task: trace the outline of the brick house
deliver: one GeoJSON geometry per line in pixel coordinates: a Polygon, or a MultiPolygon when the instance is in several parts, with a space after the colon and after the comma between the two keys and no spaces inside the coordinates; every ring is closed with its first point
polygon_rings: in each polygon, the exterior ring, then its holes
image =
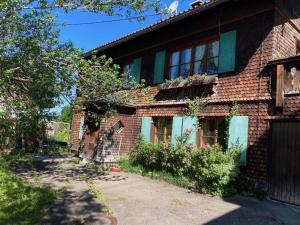
{"type": "MultiPolygon", "coordinates": [[[[137,137],[142,133],[148,142],[169,141],[174,142],[176,136],[181,135],[185,128],[192,128],[191,142],[200,147],[215,144],[221,144],[225,131],[222,125],[234,102],[238,105],[238,114],[232,119],[229,129],[229,146],[237,140],[243,144],[243,159],[248,176],[257,182],[266,186],[272,194],[277,187],[271,175],[279,177],[273,162],[277,156],[272,153],[273,137],[280,128],[276,128],[277,122],[286,119],[299,126],[297,119],[300,107],[300,97],[296,91],[291,94],[284,91],[284,80],[290,69],[295,67],[297,71],[300,32],[300,7],[297,0],[213,0],[207,3],[195,5],[190,9],[92,50],[111,57],[137,80],[144,79],[151,88],[151,93],[133,104],[119,107],[118,114],[100,123],[92,129],[87,129],[84,136],[84,112],[74,115],[72,125],[72,145],[78,148],[81,137],[85,157],[93,157],[106,161],[113,160],[121,154],[128,154],[137,137]],[[186,116],[186,99],[203,95],[204,92],[209,102],[201,112],[201,127],[196,130],[193,125],[196,119],[186,116]],[[174,80],[179,77],[185,79],[195,74],[204,74],[208,74],[199,81],[188,82],[184,81],[165,83],[165,80],[174,80]],[[95,155],[95,149],[100,149],[100,155],[95,155]]],[[[300,183],[297,190],[291,191],[290,195],[298,194],[298,199],[289,200],[273,195],[277,199],[299,204],[300,183]]],[[[294,175],[300,179],[300,169],[298,165],[299,173],[294,175]]],[[[86,58],[90,57],[92,51],[85,54],[86,58]]],[[[280,122],[281,126],[290,126],[284,122],[280,122]]],[[[298,152],[298,164],[300,160],[298,152]]]]}

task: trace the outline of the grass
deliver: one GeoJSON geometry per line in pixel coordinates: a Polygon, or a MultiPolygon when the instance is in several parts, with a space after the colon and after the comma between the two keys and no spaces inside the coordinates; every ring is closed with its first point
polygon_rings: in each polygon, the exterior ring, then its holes
{"type": "Polygon", "coordinates": [[[85,180],[86,183],[89,189],[89,192],[97,198],[104,207],[105,211],[109,217],[110,216],[112,215],[112,209],[108,206],[107,199],[104,195],[91,180],[85,180]]]}
{"type": "Polygon", "coordinates": [[[39,179],[35,173],[33,179],[35,184],[32,184],[25,182],[16,174],[11,170],[12,166],[19,166],[19,165],[33,169],[33,161],[29,158],[22,154],[11,154],[9,155],[4,155],[0,156],[0,224],[12,225],[31,225],[38,224],[44,215],[46,211],[54,201],[57,195],[57,192],[50,188],[45,188],[41,187],[39,179]]]}
{"type": "Polygon", "coordinates": [[[193,183],[191,180],[184,176],[174,176],[170,173],[162,171],[149,170],[140,165],[132,165],[129,160],[128,158],[124,158],[119,161],[119,165],[122,169],[124,172],[128,172],[137,174],[148,177],[152,179],[164,181],[171,184],[181,187],[189,189],[193,187],[193,183]]]}

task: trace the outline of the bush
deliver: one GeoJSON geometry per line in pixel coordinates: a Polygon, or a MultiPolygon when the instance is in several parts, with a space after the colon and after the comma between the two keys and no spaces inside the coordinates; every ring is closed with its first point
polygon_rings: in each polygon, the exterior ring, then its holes
{"type": "Polygon", "coordinates": [[[189,176],[195,180],[195,186],[198,191],[205,193],[209,193],[213,195],[228,195],[233,193],[236,191],[232,184],[232,183],[239,174],[239,169],[237,165],[237,160],[238,154],[235,152],[224,152],[218,147],[215,146],[205,151],[195,151],[190,154],[190,167],[189,176]]]}
{"type": "Polygon", "coordinates": [[[188,137],[190,132],[188,130],[184,133],[183,137],[177,138],[176,148],[171,144],[146,144],[142,137],[139,137],[133,149],[128,162],[124,164],[126,168],[130,167],[129,163],[135,166],[138,171],[145,169],[149,171],[160,171],[168,173],[175,177],[188,177],[190,181],[194,181],[194,187],[197,191],[214,195],[227,195],[235,193],[236,189],[234,186],[236,178],[239,173],[238,159],[240,146],[238,145],[228,151],[224,151],[219,147],[213,146],[205,150],[198,150],[188,143],[188,137]]]}

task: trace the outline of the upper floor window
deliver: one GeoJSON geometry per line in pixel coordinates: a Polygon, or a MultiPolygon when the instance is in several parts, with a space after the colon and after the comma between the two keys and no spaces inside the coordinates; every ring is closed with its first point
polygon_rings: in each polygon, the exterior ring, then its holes
{"type": "Polygon", "coordinates": [[[173,52],[171,56],[170,71],[170,76],[171,80],[175,79],[180,76],[183,78],[185,78],[190,75],[191,65],[191,57],[192,49],[190,48],[179,51],[173,52]]]}
{"type": "Polygon", "coordinates": [[[123,67],[123,72],[126,76],[125,75],[125,80],[128,82],[132,81],[133,77],[133,63],[127,63],[129,64],[125,64],[123,67]]]}
{"type": "Polygon", "coordinates": [[[173,80],[179,77],[185,78],[191,75],[196,74],[203,74],[207,73],[209,75],[215,74],[218,72],[219,54],[219,41],[213,41],[207,43],[184,49],[180,51],[176,51],[171,54],[170,59],[170,66],[169,71],[170,79],[173,80]]]}

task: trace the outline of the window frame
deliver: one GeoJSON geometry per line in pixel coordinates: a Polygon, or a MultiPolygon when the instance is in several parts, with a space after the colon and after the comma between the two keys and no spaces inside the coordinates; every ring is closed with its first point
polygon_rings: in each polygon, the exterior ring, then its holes
{"type": "MultiPolygon", "coordinates": [[[[188,44],[182,45],[178,47],[174,48],[172,48],[168,51],[167,56],[168,60],[167,61],[167,79],[171,79],[171,68],[174,67],[175,65],[172,66],[172,56],[175,52],[179,51],[179,64],[175,66],[177,66],[178,66],[178,75],[175,79],[179,77],[182,77],[181,70],[181,65],[184,65],[188,63],[181,63],[182,57],[182,52],[185,50],[190,48],[191,50],[190,71],[190,72],[187,77],[195,74],[194,70],[195,64],[195,62],[197,62],[200,60],[195,61],[196,47],[203,45],[207,46],[213,42],[218,41],[219,43],[219,51],[220,53],[220,40],[219,36],[214,36],[212,37],[205,39],[200,40],[202,41],[195,41],[188,44]]],[[[206,67],[205,69],[207,73],[208,67],[208,60],[216,57],[207,57],[207,47],[205,49],[205,63],[206,67]]],[[[218,62],[219,60],[219,54],[218,55],[218,62]]]]}
{"type": "Polygon", "coordinates": [[[119,120],[115,123],[114,124],[112,127],[113,131],[117,133],[118,134],[122,132],[125,126],[124,125],[122,121],[120,120],[119,120]],[[117,130],[116,131],[115,127],[118,123],[119,124],[121,125],[119,129],[117,130]]]}
{"type": "MultiPolygon", "coordinates": [[[[221,146],[219,138],[220,128],[219,124],[220,125],[223,122],[225,122],[225,117],[207,117],[203,118],[199,118],[200,122],[201,120],[204,121],[211,120],[215,121],[214,124],[214,134],[213,139],[214,137],[214,144],[212,145],[216,145],[221,146]]],[[[197,129],[196,134],[196,143],[197,147],[206,149],[209,145],[204,143],[206,142],[203,140],[205,139],[203,126],[201,126],[197,129]]],[[[206,137],[208,137],[207,135],[206,137]]],[[[201,122],[200,123],[201,125],[201,122]]]]}
{"type": "MultiPolygon", "coordinates": [[[[134,64],[134,60],[128,60],[124,62],[122,66],[122,74],[125,74],[124,68],[126,67],[124,66],[129,66],[129,70],[130,70],[130,66],[132,66],[132,70],[133,70],[134,64]]],[[[134,72],[133,71],[129,71],[129,72],[128,76],[123,77],[125,78],[123,79],[127,80],[125,81],[129,83],[131,82],[133,78],[133,74],[130,74],[130,72],[134,72]],[[130,77],[129,77],[130,75],[132,76],[130,77]]]]}
{"type": "Polygon", "coordinates": [[[151,132],[151,143],[158,144],[159,144],[157,134],[158,129],[157,124],[159,119],[169,119],[171,124],[171,134],[169,139],[167,136],[167,126],[164,126],[163,136],[163,143],[167,143],[171,141],[171,138],[173,126],[172,122],[173,118],[169,116],[164,116],[162,117],[152,117],[152,121],[151,132]]]}

